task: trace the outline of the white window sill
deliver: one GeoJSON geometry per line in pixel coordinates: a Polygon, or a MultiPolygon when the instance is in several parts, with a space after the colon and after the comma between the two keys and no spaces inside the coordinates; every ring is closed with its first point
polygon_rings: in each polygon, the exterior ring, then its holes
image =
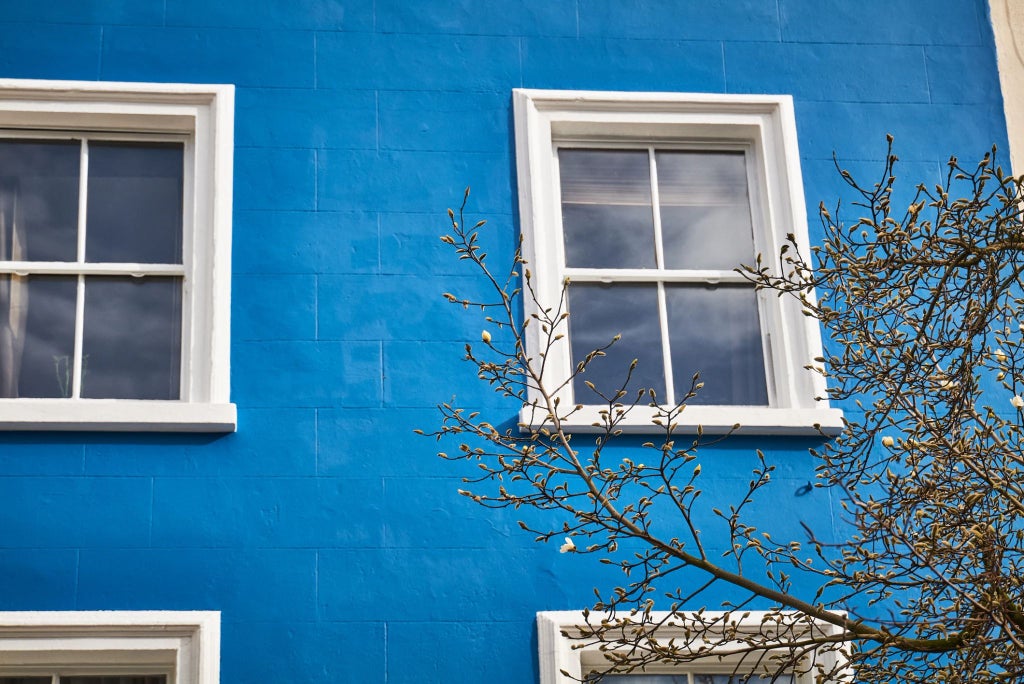
{"type": "MultiPolygon", "coordinates": [[[[677,421],[676,434],[695,434],[699,425],[705,434],[722,434],[732,431],[735,425],[741,425],[733,434],[758,435],[779,435],[812,436],[824,434],[830,436],[837,435],[844,427],[842,410],[832,408],[784,408],[745,406],[704,406],[692,405],[685,408],[677,421]]],[[[663,431],[662,427],[651,421],[656,417],[653,409],[639,405],[617,426],[626,434],[656,434],[663,431]]],[[[562,422],[567,432],[590,433],[603,432],[600,406],[585,406],[562,422]]],[[[520,423],[534,427],[540,427],[544,411],[525,406],[521,412],[520,423]]]]}
{"type": "Polygon", "coordinates": [[[0,399],[0,431],[95,431],[128,432],[234,432],[237,424],[236,406],[231,403],[192,403],[180,401],[93,399],[20,399],[0,399]]]}

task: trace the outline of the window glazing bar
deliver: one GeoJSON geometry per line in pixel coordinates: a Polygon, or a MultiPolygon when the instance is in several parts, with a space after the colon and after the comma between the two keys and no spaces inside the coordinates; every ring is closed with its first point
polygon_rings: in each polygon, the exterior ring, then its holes
{"type": "Polygon", "coordinates": [[[126,263],[117,262],[111,263],[40,262],[28,261],[0,261],[0,274],[31,275],[121,275],[185,276],[185,266],[178,264],[126,263]]]}
{"type": "MultiPolygon", "coordinates": [[[[662,342],[663,366],[665,385],[665,397],[657,398],[660,403],[674,404],[676,396],[672,366],[671,341],[669,333],[666,297],[664,283],[659,281],[657,285],[658,312],[660,333],[662,342]]],[[[660,200],[655,149],[649,146],[648,150],[650,171],[649,176],[652,205],[654,232],[656,265],[659,271],[663,271],[665,263],[663,248],[660,200]]]]}
{"type": "MultiPolygon", "coordinates": [[[[84,306],[85,288],[84,275],[79,274],[77,280],[72,381],[71,399],[81,397],[82,354],[84,327],[84,306]]],[[[86,241],[86,230],[88,183],[88,142],[84,138],[81,142],[81,149],[79,175],[79,198],[77,232],[77,264],[85,263],[86,241]]]]}
{"type": "MultiPolygon", "coordinates": [[[[702,283],[712,285],[720,283],[751,284],[743,275],[731,270],[677,270],[565,268],[562,274],[573,282],[657,282],[702,283]]],[[[0,264],[0,273],[4,269],[0,264]]]]}

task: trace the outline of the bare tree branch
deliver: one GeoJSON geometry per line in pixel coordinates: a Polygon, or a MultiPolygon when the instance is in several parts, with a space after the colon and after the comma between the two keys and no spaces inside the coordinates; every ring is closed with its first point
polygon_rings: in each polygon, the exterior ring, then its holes
{"type": "Polygon", "coordinates": [[[782,252],[738,269],[759,288],[794,297],[826,330],[826,352],[811,365],[829,378],[830,397],[848,407],[845,431],[813,453],[819,462],[815,487],[830,488],[840,502],[850,535],[838,544],[823,543],[809,526],[801,539],[776,539],[753,526],[747,511],[770,484],[774,468],[760,451],[747,488],[720,510],[702,498],[701,450],[729,436],[684,437],[675,431],[680,414],[703,387],[698,375],[678,406],[659,406],[653,391],[626,392],[638,361],[623,369],[621,385],[609,391],[587,385],[601,409],[597,435],[572,435],[566,425],[583,406],[560,406],[558,394],[618,340],[585,354],[568,378],[550,378],[547,355],[568,331],[566,299],[522,318],[523,298],[536,302],[532,273],[517,249],[511,270],[500,276],[491,271],[478,239],[484,222],[465,228],[467,192],[444,240],[481,275],[495,296],[484,303],[445,294],[450,302],[485,313],[481,352],[466,344],[466,358],[493,390],[533,410],[537,422],[499,429],[485,415],[443,403],[437,439],[454,437],[461,447],[447,459],[472,461],[478,470],[461,493],[484,506],[540,509],[550,514],[521,525],[541,542],[568,538],[562,550],[597,557],[623,570],[623,584],[602,594],[578,640],[601,645],[610,669],[627,672],[656,663],[689,663],[727,652],[740,659],[736,672],[812,672],[819,682],[841,674],[822,665],[821,653],[842,651],[861,682],[1005,682],[1024,678],[1024,442],[1024,231],[1021,214],[1023,178],[1006,177],[996,165],[994,150],[970,169],[951,158],[942,184],[916,186],[905,205],[896,206],[896,158],[890,146],[879,182],[864,187],[836,164],[852,195],[856,221],[841,221],[840,207],[819,210],[825,239],[809,253],[801,253],[792,237],[782,252]],[[651,440],[627,455],[607,448],[619,441],[625,418],[638,407],[656,409],[651,440]],[[704,611],[711,589],[723,583],[732,587],[736,600],[716,613],[704,611]],[[750,604],[774,606],[758,629],[736,627],[750,604]],[[530,328],[540,330],[541,349],[533,357],[525,336],[530,328]],[[668,621],[683,631],[684,638],[660,638],[668,621]],[[720,521],[715,531],[702,531],[698,520],[720,521]],[[725,541],[728,550],[720,557],[708,552],[725,541]],[[793,587],[817,586],[808,596],[793,587]]]}

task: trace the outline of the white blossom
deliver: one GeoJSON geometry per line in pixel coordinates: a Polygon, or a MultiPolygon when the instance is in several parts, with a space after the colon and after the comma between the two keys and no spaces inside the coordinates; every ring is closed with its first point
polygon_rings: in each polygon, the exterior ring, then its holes
{"type": "Polygon", "coordinates": [[[887,448],[894,446],[895,441],[892,436],[884,436],[881,441],[882,445],[887,448]]]}
{"type": "Polygon", "coordinates": [[[565,537],[565,543],[561,545],[560,549],[560,553],[564,553],[573,552],[577,549],[571,537],[565,537]]]}
{"type": "Polygon", "coordinates": [[[1019,409],[1024,408],[1024,399],[1020,395],[1016,395],[1011,399],[1011,403],[1014,407],[1019,409]]]}

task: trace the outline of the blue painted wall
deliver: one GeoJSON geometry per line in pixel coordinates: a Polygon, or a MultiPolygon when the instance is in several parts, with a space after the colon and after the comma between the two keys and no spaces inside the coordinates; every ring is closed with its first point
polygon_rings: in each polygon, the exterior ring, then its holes
{"type": "MultiPolygon", "coordinates": [[[[466,468],[437,460],[434,444],[411,433],[436,421],[432,406],[456,393],[464,404],[488,407],[501,420],[513,419],[516,409],[475,384],[473,373],[458,361],[463,341],[478,339],[480,325],[443,304],[440,292],[476,287],[436,238],[445,227],[444,210],[472,183],[475,210],[492,221],[495,259],[508,255],[517,228],[509,93],[513,87],[794,94],[809,212],[842,189],[830,157],[835,149],[855,173],[874,168],[884,153],[884,133],[894,132],[907,181],[936,180],[949,153],[972,159],[1006,137],[985,1],[703,0],[51,0],[0,3],[0,77],[236,83],[237,87],[234,240],[232,395],[239,408],[239,430],[229,436],[0,434],[0,609],[215,609],[223,611],[223,682],[528,682],[536,679],[535,611],[583,607],[612,578],[589,561],[532,542],[509,513],[481,510],[455,494],[466,468]]],[[[723,498],[746,481],[754,447],[763,447],[780,468],[766,525],[831,510],[827,492],[793,495],[814,473],[804,442],[742,439],[708,455],[712,493],[723,498]]]]}

